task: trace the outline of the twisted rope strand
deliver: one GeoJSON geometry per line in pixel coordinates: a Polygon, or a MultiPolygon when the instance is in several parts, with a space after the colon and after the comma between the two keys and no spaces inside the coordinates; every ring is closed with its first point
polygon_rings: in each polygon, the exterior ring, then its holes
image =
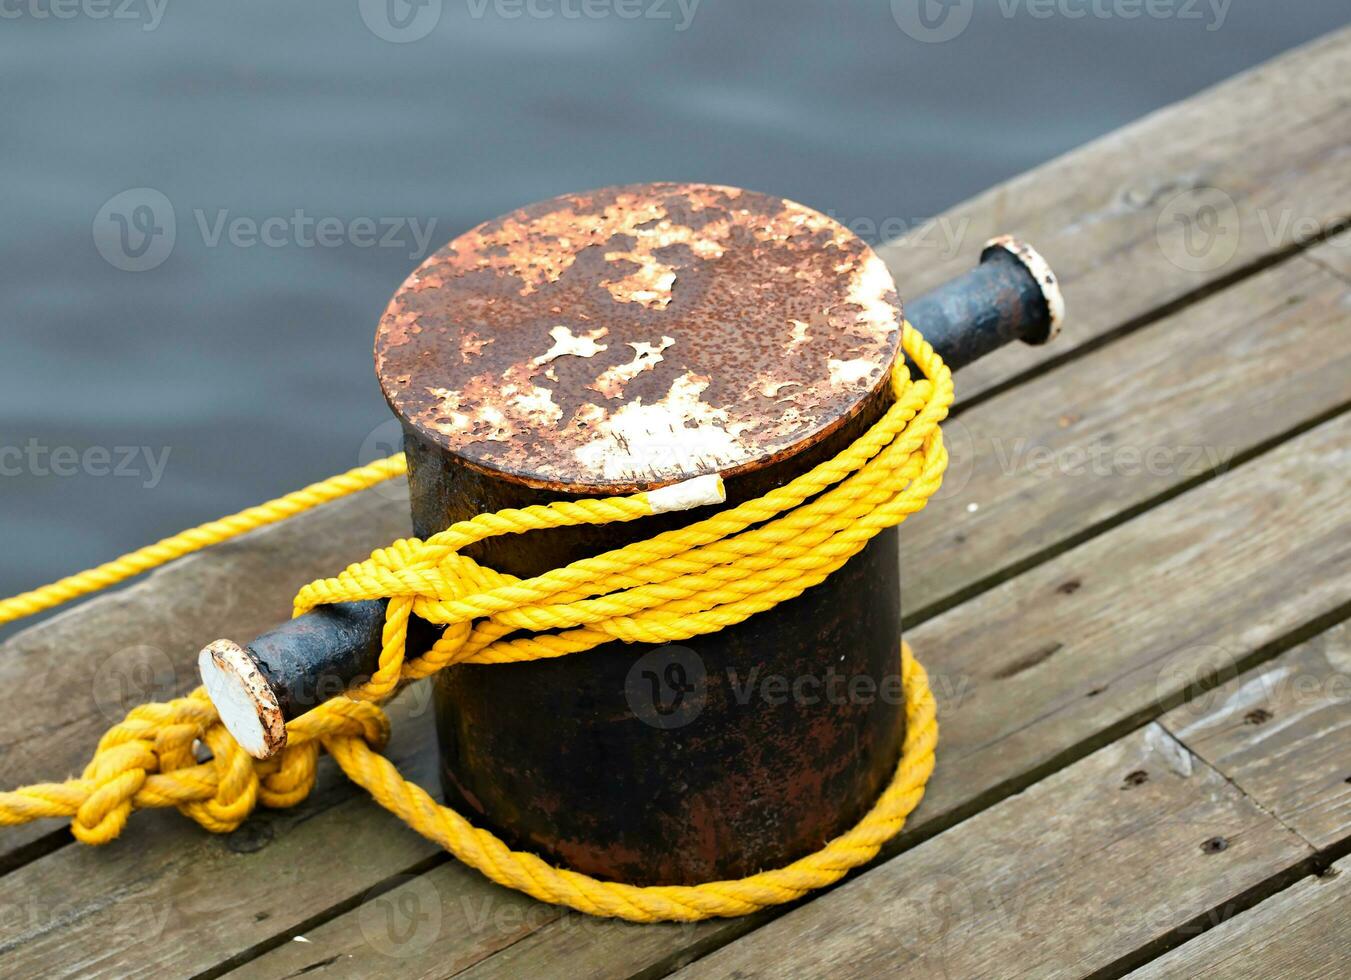
{"type": "Polygon", "coordinates": [[[66,577],[56,582],[0,601],[0,625],[30,616],[85,594],[101,590],[188,554],[310,510],[322,504],[353,494],[406,472],[405,456],[400,453],[313,484],[266,503],[249,508],[234,515],[209,522],[166,538],[91,569],[66,577]]]}
{"type": "MultiPolygon", "coordinates": [[[[288,723],[287,747],[271,760],[255,761],[229,735],[202,687],[173,701],[138,706],[104,735],[81,778],[0,792],[0,826],[48,817],[70,817],[77,840],[98,845],[116,839],[134,810],[172,806],[214,833],[236,829],[256,806],[288,807],[304,799],[313,787],[321,746],[357,784],[412,827],[498,883],[586,913],[645,922],[740,915],[801,897],[874,858],[919,802],[934,765],[937,730],[934,699],[925,672],[902,642],[901,661],[907,725],[904,748],[889,787],[854,828],[785,867],[739,879],[688,886],[633,886],[554,867],[533,854],[513,850],[404,778],[380,752],[389,737],[389,719],[377,705],[410,680],[426,677],[453,663],[501,663],[562,656],[610,642],[666,643],[714,632],[795,597],[832,574],[879,532],[922,508],[939,486],[948,459],[939,427],[952,401],[951,373],[908,322],[901,345],[925,377],[913,382],[902,358],[892,370],[893,404],[877,423],[841,453],[778,489],[690,525],[523,580],[479,565],[459,550],[491,536],[539,529],[634,520],[655,513],[647,494],[554,503],[477,515],[426,539],[405,538],[297,592],[296,616],[324,603],[388,598],[378,668],[366,683],[288,723]],[[407,628],[412,614],[446,627],[439,640],[420,657],[406,658],[407,628]],[[209,750],[210,760],[198,762],[196,746],[209,750]]],[[[15,620],[406,472],[401,453],[169,538],[78,575],[0,602],[0,623],[15,620]]]]}

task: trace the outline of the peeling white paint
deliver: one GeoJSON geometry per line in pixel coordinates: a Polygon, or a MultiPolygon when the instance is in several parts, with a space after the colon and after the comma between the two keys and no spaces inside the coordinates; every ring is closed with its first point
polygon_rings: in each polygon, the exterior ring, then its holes
{"type": "Polygon", "coordinates": [[[470,426],[469,416],[459,410],[461,406],[461,396],[458,391],[441,387],[427,387],[425,391],[440,402],[436,412],[436,425],[439,431],[467,431],[470,426]]]}
{"type": "MultiPolygon", "coordinates": [[[[1287,665],[1279,665],[1243,683],[1225,699],[1220,714],[1224,716],[1231,716],[1237,713],[1245,713],[1254,706],[1264,703],[1270,700],[1272,694],[1290,673],[1292,668],[1287,665]]],[[[1199,729],[1211,727],[1217,719],[1208,712],[1177,731],[1180,736],[1184,737],[1199,729]]]]}
{"type": "Polygon", "coordinates": [[[862,308],[863,312],[857,317],[860,322],[873,326],[897,321],[896,307],[889,298],[895,287],[894,280],[884,261],[874,252],[870,250],[861,257],[861,265],[855,268],[855,274],[851,276],[848,296],[849,302],[862,308]]]}
{"type": "Polygon", "coordinates": [[[717,470],[745,455],[738,437],[750,424],[728,422],[728,413],[702,402],[700,396],[709,384],[708,379],[687,372],[674,380],[668,393],[659,401],[647,406],[637,399],[608,414],[602,412],[586,420],[594,425],[593,440],[573,451],[579,463],[605,480],[639,480],[674,469],[690,472],[703,468],[717,470]]]}
{"type": "Polygon", "coordinates": [[[1144,739],[1146,749],[1160,755],[1170,770],[1184,778],[1190,778],[1194,770],[1193,757],[1190,751],[1159,724],[1155,722],[1147,726],[1144,739]]]}
{"type": "Polygon", "coordinates": [[[833,385],[853,385],[865,380],[878,371],[878,365],[874,361],[864,358],[851,359],[847,361],[833,358],[828,361],[829,376],[833,385]]]}
{"type": "Polygon", "coordinates": [[[546,352],[532,360],[537,367],[563,356],[591,357],[598,353],[608,349],[608,345],[596,344],[596,340],[607,334],[608,330],[604,327],[593,330],[582,336],[574,335],[567,325],[556,325],[550,329],[550,335],[554,341],[553,346],[546,352]]]}
{"type": "Polygon", "coordinates": [[[662,352],[675,344],[674,338],[663,336],[657,345],[646,342],[631,342],[627,345],[635,350],[634,360],[613,366],[602,373],[588,388],[597,392],[608,398],[614,398],[622,391],[625,384],[645,371],[651,370],[662,359],[662,352]]]}

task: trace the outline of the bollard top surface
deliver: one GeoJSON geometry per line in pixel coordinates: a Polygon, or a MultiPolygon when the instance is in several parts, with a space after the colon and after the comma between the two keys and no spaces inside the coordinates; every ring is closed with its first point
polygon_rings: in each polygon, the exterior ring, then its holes
{"type": "Polygon", "coordinates": [[[901,309],[891,274],[872,248],[832,218],[780,197],[715,185],[662,183],[615,187],[554,198],[478,225],[428,258],[401,286],[379,322],[374,357],[384,395],[401,420],[468,465],[527,485],[563,491],[613,493],[643,490],[713,472],[732,477],[789,455],[823,438],[859,411],[869,395],[884,384],[900,346],[901,309]]]}

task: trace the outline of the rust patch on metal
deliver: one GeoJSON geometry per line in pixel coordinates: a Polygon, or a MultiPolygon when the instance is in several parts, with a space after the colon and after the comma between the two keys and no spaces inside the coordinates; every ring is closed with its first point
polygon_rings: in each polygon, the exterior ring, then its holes
{"type": "Polygon", "coordinates": [[[730,187],[668,183],[625,186],[555,198],[479,225],[430,257],[396,293],[379,325],[374,353],[382,388],[395,412],[436,444],[473,466],[532,486],[613,493],[648,488],[711,472],[735,475],[790,453],[838,428],[885,379],[899,347],[901,311],[890,272],[869,246],[834,220],[791,201],[730,187]]]}

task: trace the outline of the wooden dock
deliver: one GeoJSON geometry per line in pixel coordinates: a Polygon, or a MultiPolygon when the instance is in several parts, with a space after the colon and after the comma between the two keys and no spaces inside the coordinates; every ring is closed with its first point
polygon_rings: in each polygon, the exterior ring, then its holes
{"type": "MultiPolygon", "coordinates": [[[[170,810],[138,814],[120,841],[102,849],[79,847],[56,821],[0,832],[0,975],[623,977],[635,976],[1346,977],[1351,957],[1351,470],[1351,29],[1330,36],[1145,119],[961,205],[943,217],[964,232],[961,252],[948,257],[922,232],[882,249],[905,295],[916,295],[970,266],[986,238],[1007,231],[1037,245],[1061,275],[1071,310],[1063,337],[1053,345],[1004,350],[961,374],[949,439],[954,463],[941,497],[902,528],[906,635],[933,678],[942,733],[936,772],[924,802],[882,860],[811,900],[744,919],[654,927],[583,918],[494,886],[404,827],[324,763],[316,793],[294,810],[259,812],[237,833],[214,837],[170,810]]],[[[196,650],[215,636],[249,637],[287,617],[295,588],[408,532],[407,501],[385,487],[194,556],[16,635],[0,651],[0,784],[7,788],[79,772],[100,733],[133,704],[192,688],[196,650]]],[[[428,692],[415,688],[393,704],[393,759],[426,787],[436,786],[428,692]]]]}

